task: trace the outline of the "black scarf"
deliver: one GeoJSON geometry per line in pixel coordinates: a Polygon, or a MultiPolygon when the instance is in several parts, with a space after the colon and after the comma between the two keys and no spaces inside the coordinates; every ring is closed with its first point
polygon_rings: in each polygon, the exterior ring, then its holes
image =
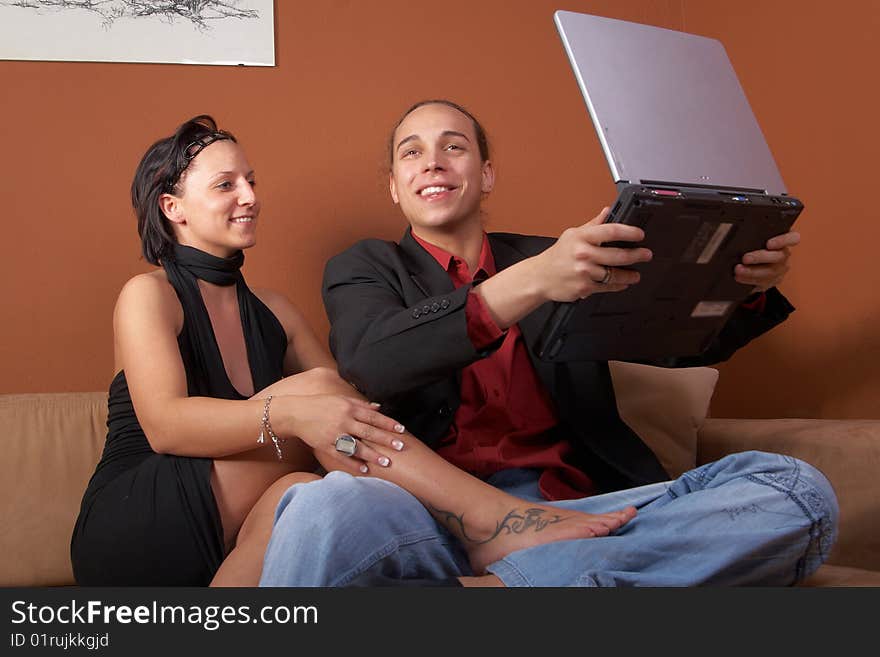
{"type": "Polygon", "coordinates": [[[240,270],[244,262],[244,254],[239,251],[229,258],[221,258],[188,246],[174,245],[172,255],[161,261],[170,282],[176,291],[184,310],[184,326],[178,339],[186,372],[189,395],[223,398],[242,398],[228,379],[210,319],[198,286],[198,279],[221,286],[236,285],[240,316],[255,393],[283,377],[283,362],[287,341],[283,328],[275,316],[248,288],[240,270]]]}

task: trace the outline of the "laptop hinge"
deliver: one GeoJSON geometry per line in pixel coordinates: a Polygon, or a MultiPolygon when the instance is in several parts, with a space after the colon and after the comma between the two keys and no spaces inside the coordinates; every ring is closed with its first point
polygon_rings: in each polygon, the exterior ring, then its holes
{"type": "Polygon", "coordinates": [[[767,194],[766,190],[751,188],[732,187],[719,185],[708,185],[692,183],[684,183],[669,181],[645,180],[641,180],[640,184],[648,186],[681,188],[680,187],[695,189],[704,189],[716,191],[728,191],[732,193],[740,193],[767,194]]]}

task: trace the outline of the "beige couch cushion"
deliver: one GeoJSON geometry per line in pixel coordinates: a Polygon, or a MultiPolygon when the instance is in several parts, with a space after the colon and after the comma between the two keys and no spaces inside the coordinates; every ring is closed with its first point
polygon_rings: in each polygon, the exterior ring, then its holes
{"type": "Polygon", "coordinates": [[[711,398],[718,379],[718,371],[707,367],[685,368],[664,368],[624,362],[612,361],[609,364],[620,416],[655,453],[664,469],[674,478],[696,466],[697,434],[707,415],[711,398]]]}
{"type": "Polygon", "coordinates": [[[803,581],[800,585],[807,587],[880,587],[880,572],[862,569],[824,564],[810,577],[803,581]]]}
{"type": "Polygon", "coordinates": [[[0,424],[3,434],[3,457],[0,461],[0,515],[4,525],[0,539],[0,586],[68,585],[73,583],[69,552],[70,538],[83,492],[99,458],[106,434],[107,393],[0,394],[0,424]]]}

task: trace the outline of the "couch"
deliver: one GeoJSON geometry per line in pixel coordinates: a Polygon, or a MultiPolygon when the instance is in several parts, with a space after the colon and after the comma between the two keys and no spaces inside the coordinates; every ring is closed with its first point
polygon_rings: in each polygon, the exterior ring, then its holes
{"type": "MultiPolygon", "coordinates": [[[[836,489],[841,510],[840,533],[828,563],[803,584],[810,586],[880,586],[880,420],[842,420],[786,419],[763,420],[710,418],[706,416],[718,373],[710,368],[671,370],[615,362],[611,369],[621,415],[653,449],[671,475],[732,452],[754,449],[784,453],[804,459],[823,471],[836,489]]],[[[0,394],[0,426],[3,432],[3,457],[0,461],[0,517],[2,524],[0,586],[57,586],[74,584],[69,556],[69,540],[83,491],[100,455],[106,432],[106,392],[0,394]]]]}

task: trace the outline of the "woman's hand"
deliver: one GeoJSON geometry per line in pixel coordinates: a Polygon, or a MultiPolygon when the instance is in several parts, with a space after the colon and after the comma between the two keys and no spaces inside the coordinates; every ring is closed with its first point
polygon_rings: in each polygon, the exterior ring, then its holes
{"type": "Polygon", "coordinates": [[[391,463],[390,459],[376,450],[372,445],[380,445],[399,452],[405,447],[401,435],[405,430],[401,424],[377,411],[375,405],[362,400],[339,394],[318,394],[314,395],[291,395],[278,397],[273,401],[271,422],[281,435],[298,437],[312,448],[316,456],[325,468],[341,470],[354,474],[369,472],[369,464],[387,468],[391,463]],[[336,450],[336,440],[343,435],[352,436],[356,442],[355,453],[351,456],[336,450]]]}
{"type": "Polygon", "coordinates": [[[630,265],[651,260],[652,252],[645,248],[625,248],[602,246],[608,242],[638,242],[644,240],[644,232],[638,227],[615,223],[604,223],[609,212],[607,206],[595,217],[584,225],[565,230],[554,245],[535,258],[540,261],[539,270],[546,300],[569,302],[585,298],[594,293],[622,291],[640,280],[638,272],[624,268],[630,265]]]}

